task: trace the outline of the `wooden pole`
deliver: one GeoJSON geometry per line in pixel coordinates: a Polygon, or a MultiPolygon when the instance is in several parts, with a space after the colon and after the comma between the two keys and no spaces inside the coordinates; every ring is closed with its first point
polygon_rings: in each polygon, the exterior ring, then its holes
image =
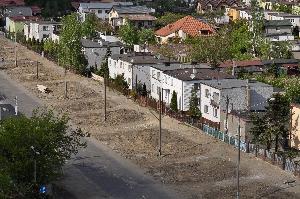
{"type": "Polygon", "coordinates": [[[36,76],[38,80],[39,78],[39,62],[37,60],[36,65],[36,76]]]}
{"type": "Polygon", "coordinates": [[[160,157],[162,153],[161,152],[162,135],[162,124],[161,120],[162,110],[162,102],[161,98],[162,98],[161,94],[161,90],[159,90],[159,149],[158,153],[159,151],[159,155],[160,157]]]}
{"type": "Polygon", "coordinates": [[[104,121],[108,120],[107,119],[107,88],[105,87],[107,87],[106,83],[107,85],[107,79],[108,78],[104,77],[104,121]]]}

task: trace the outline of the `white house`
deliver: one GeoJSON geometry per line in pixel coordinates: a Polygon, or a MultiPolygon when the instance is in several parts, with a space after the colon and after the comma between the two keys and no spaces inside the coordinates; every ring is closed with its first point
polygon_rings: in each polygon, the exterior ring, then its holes
{"type": "Polygon", "coordinates": [[[108,15],[110,10],[113,6],[120,5],[128,6],[132,6],[134,4],[131,2],[92,2],[90,3],[80,3],[78,10],[78,12],[80,16],[82,21],[85,21],[85,18],[88,13],[94,13],[97,17],[98,18],[103,20],[107,20],[109,15],[108,15]]]}
{"type": "Polygon", "coordinates": [[[200,102],[200,82],[204,80],[210,80],[216,78],[222,79],[225,78],[235,78],[227,73],[220,72],[216,70],[209,68],[209,66],[201,64],[199,65],[193,65],[177,64],[176,66],[166,67],[158,65],[151,67],[150,71],[151,75],[151,97],[157,100],[159,99],[159,92],[162,91],[163,100],[168,106],[171,102],[173,90],[177,93],[177,99],[178,109],[182,111],[188,111],[189,107],[189,102],[192,90],[194,87],[197,91],[198,98],[200,102]]]}
{"type": "Polygon", "coordinates": [[[201,97],[200,104],[202,116],[205,119],[211,122],[218,124],[220,123],[220,116],[222,110],[226,112],[227,106],[229,112],[232,110],[241,110],[256,111],[265,110],[265,106],[268,99],[272,97],[274,91],[273,86],[262,83],[254,81],[243,80],[235,79],[223,79],[215,80],[207,80],[201,81],[200,86],[200,93],[201,97]]]}
{"type": "Polygon", "coordinates": [[[108,60],[109,72],[109,76],[114,79],[115,78],[119,75],[123,75],[129,86],[129,90],[135,88],[137,83],[141,83],[143,84],[145,83],[148,90],[149,90],[150,86],[150,67],[157,64],[162,63],[168,62],[168,60],[164,58],[159,58],[152,55],[148,53],[135,53],[137,52],[130,54],[120,54],[112,55],[108,60]]]}
{"type": "Polygon", "coordinates": [[[53,38],[52,34],[53,35],[54,34],[60,29],[61,25],[59,22],[49,21],[29,21],[24,24],[24,34],[26,38],[26,40],[35,38],[37,40],[41,41],[48,38],[53,38]]]}
{"type": "Polygon", "coordinates": [[[295,26],[298,26],[299,28],[300,24],[300,15],[296,15],[287,13],[275,12],[270,12],[268,15],[268,19],[266,20],[289,20],[295,28],[295,26]]]}

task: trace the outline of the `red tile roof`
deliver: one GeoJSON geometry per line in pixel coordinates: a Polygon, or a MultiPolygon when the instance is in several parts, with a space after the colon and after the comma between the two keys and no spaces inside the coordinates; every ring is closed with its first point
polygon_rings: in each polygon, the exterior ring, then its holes
{"type": "Polygon", "coordinates": [[[201,35],[200,31],[203,30],[207,30],[208,32],[208,34],[212,34],[216,31],[210,25],[195,18],[191,16],[187,16],[183,18],[158,30],[154,33],[157,35],[160,36],[166,36],[178,31],[181,30],[187,34],[191,36],[199,36],[201,35]]]}
{"type": "MultiPolygon", "coordinates": [[[[244,67],[259,66],[263,66],[263,63],[259,60],[246,60],[244,61],[235,61],[235,65],[238,67],[244,67]]],[[[227,61],[222,63],[221,63],[219,67],[224,68],[233,66],[233,62],[231,61],[227,61]]]]}
{"type": "Polygon", "coordinates": [[[2,7],[9,6],[21,6],[25,5],[25,4],[24,0],[0,0],[0,6],[4,6],[2,7]]]}

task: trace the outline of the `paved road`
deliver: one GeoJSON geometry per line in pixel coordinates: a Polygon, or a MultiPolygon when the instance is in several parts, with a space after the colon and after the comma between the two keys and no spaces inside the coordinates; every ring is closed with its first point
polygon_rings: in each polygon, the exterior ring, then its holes
{"type": "MultiPolygon", "coordinates": [[[[71,199],[75,198],[82,199],[98,199],[102,198],[117,199],[170,199],[182,198],[163,185],[155,181],[150,177],[146,176],[142,170],[127,160],[121,157],[116,153],[96,141],[95,139],[91,138],[87,139],[88,147],[82,151],[67,163],[63,170],[65,175],[65,176],[58,184],[63,185],[63,190],[58,198],[62,198],[71,199]]],[[[15,96],[18,96],[19,108],[20,111],[30,117],[32,110],[42,105],[40,100],[30,94],[26,89],[10,79],[6,74],[0,71],[0,95],[4,95],[5,99],[0,102],[4,102],[14,104],[14,100],[15,96]]]]}

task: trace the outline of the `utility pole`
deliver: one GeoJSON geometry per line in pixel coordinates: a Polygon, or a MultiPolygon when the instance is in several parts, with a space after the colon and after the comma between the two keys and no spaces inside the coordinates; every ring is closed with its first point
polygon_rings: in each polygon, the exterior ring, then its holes
{"type": "Polygon", "coordinates": [[[37,60],[36,65],[36,76],[38,80],[39,78],[39,62],[37,60]]]}
{"type": "Polygon", "coordinates": [[[65,65],[64,78],[64,85],[65,89],[64,94],[65,99],[69,98],[68,97],[67,90],[67,79],[66,81],[67,71],[66,67],[65,65]]]}
{"type": "Polygon", "coordinates": [[[161,127],[162,123],[161,121],[162,115],[161,117],[162,113],[162,97],[161,90],[159,90],[159,149],[158,153],[159,151],[159,156],[161,156],[161,147],[162,139],[161,141],[162,137],[162,125],[161,127]]]}
{"type": "Polygon", "coordinates": [[[15,47],[14,52],[15,50],[14,54],[15,52],[15,67],[17,67],[17,35],[15,30],[15,47]]]}
{"type": "Polygon", "coordinates": [[[240,183],[239,179],[240,181],[239,177],[240,178],[239,174],[240,164],[240,114],[239,112],[238,128],[238,152],[237,167],[237,199],[241,198],[240,197],[240,183]]]}
{"type": "Polygon", "coordinates": [[[108,120],[107,119],[107,93],[106,92],[107,88],[105,87],[107,87],[106,82],[107,84],[106,80],[107,81],[106,75],[104,75],[104,121],[108,120]]]}

